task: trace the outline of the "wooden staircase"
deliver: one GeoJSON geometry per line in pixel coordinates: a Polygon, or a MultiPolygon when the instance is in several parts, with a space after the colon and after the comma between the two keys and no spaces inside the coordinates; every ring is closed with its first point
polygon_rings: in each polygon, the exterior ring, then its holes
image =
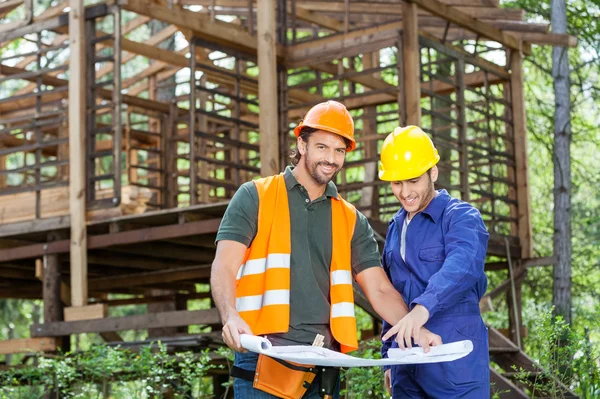
{"type": "MultiPolygon", "coordinates": [[[[488,326],[489,346],[490,360],[496,363],[502,368],[503,372],[499,372],[490,366],[490,376],[492,384],[492,393],[497,392],[505,392],[500,394],[500,398],[505,399],[512,399],[529,398],[525,391],[526,386],[516,380],[518,373],[513,370],[513,366],[528,371],[532,379],[531,384],[529,388],[533,386],[533,381],[537,378],[545,378],[541,370],[528,355],[523,352],[517,345],[503,335],[501,332],[494,328],[488,326]]],[[[561,389],[561,397],[566,398],[575,398],[579,397],[560,382],[555,382],[561,389]]],[[[536,393],[535,398],[546,397],[543,393],[536,393]]]]}

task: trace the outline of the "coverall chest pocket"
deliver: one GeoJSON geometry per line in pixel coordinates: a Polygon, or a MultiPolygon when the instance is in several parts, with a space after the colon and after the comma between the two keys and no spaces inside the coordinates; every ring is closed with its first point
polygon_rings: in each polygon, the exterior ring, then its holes
{"type": "Polygon", "coordinates": [[[419,258],[421,266],[423,272],[427,274],[425,277],[427,280],[432,275],[438,271],[441,267],[445,258],[445,247],[442,245],[438,246],[434,246],[422,248],[419,251],[419,258]]]}
{"type": "Polygon", "coordinates": [[[436,246],[421,248],[419,252],[419,259],[423,261],[430,262],[443,262],[444,258],[445,251],[445,247],[442,245],[436,246]]]}

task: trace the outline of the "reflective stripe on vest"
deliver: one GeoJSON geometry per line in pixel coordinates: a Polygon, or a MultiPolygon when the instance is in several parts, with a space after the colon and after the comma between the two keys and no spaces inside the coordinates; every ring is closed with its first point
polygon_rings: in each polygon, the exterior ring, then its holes
{"type": "MultiPolygon", "coordinates": [[[[236,308],[240,315],[249,325],[255,335],[282,333],[289,331],[290,309],[290,270],[291,236],[288,197],[283,174],[253,181],[257,188],[259,200],[258,223],[257,233],[237,274],[236,291],[236,308]]],[[[332,199],[332,258],[330,268],[330,326],[334,337],[339,343],[344,353],[358,348],[352,281],[350,246],[356,220],[356,209],[341,198],[332,199]]]]}

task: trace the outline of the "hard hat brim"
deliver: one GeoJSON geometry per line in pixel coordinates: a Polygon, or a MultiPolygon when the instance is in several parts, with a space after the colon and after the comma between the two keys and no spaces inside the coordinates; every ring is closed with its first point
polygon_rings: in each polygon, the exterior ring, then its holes
{"type": "Polygon", "coordinates": [[[380,169],[378,174],[380,180],[385,181],[393,182],[397,181],[401,181],[413,179],[419,177],[425,173],[439,162],[440,158],[438,153],[433,161],[423,164],[418,167],[408,170],[382,170],[380,169]]]}
{"type": "Polygon", "coordinates": [[[328,132],[333,133],[349,140],[350,141],[350,145],[346,150],[348,153],[356,148],[356,143],[354,138],[349,135],[349,134],[334,128],[327,126],[316,124],[305,124],[301,122],[295,127],[294,131],[295,137],[299,137],[300,134],[303,127],[310,127],[318,130],[322,130],[328,132]]]}

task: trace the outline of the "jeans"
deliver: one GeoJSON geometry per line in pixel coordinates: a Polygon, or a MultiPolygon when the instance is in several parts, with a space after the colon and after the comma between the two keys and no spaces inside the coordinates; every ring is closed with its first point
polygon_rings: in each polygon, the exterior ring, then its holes
{"type": "MultiPolygon", "coordinates": [[[[234,382],[234,397],[237,399],[276,399],[277,397],[257,389],[253,388],[253,382],[238,378],[236,378],[234,382]]],[[[258,353],[248,352],[246,353],[235,353],[235,365],[240,368],[255,371],[258,359],[258,353]]],[[[320,399],[323,397],[319,394],[320,378],[318,374],[311,386],[303,396],[303,399],[320,399]]],[[[339,392],[340,388],[338,379],[337,385],[333,397],[335,399],[339,399],[339,392]]]]}

